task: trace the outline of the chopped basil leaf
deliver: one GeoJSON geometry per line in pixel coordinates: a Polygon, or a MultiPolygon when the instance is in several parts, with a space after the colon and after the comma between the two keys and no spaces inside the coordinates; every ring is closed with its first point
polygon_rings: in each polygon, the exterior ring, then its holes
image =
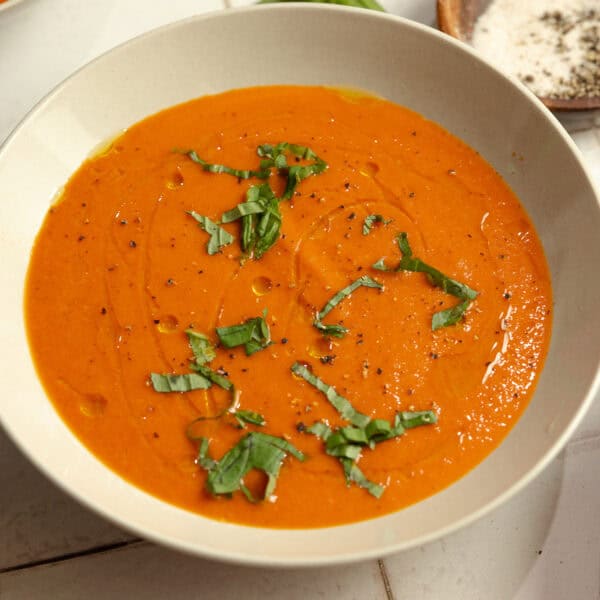
{"type": "Polygon", "coordinates": [[[397,414],[397,418],[399,422],[405,429],[409,429],[424,425],[433,424],[437,422],[437,415],[432,411],[404,411],[397,414]]]}
{"type": "Polygon", "coordinates": [[[259,216],[253,217],[256,221],[254,235],[252,236],[254,241],[253,248],[246,250],[253,252],[255,258],[260,259],[265,252],[278,240],[280,232],[282,219],[281,213],[279,207],[279,201],[275,196],[269,187],[267,191],[262,189],[260,197],[265,198],[264,203],[264,212],[259,216]]]}
{"type": "Polygon", "coordinates": [[[302,378],[325,395],[327,399],[343,418],[355,425],[359,427],[363,427],[367,425],[370,420],[368,416],[356,411],[350,402],[345,398],[337,393],[334,387],[325,383],[311,372],[306,366],[297,362],[292,365],[291,369],[293,373],[302,378]]]}
{"type": "MultiPolygon", "coordinates": [[[[223,213],[221,220],[222,223],[228,223],[246,216],[264,212],[264,207],[261,202],[247,200],[246,202],[238,204],[235,208],[223,213]]],[[[261,186],[252,186],[249,191],[256,188],[261,186]]]]}
{"type": "Polygon", "coordinates": [[[191,365],[191,368],[199,373],[208,380],[213,383],[226,390],[227,391],[231,391],[234,387],[232,382],[224,376],[204,365],[195,363],[191,365]]]}
{"type": "Polygon", "coordinates": [[[327,163],[318,157],[310,148],[285,142],[281,142],[275,146],[268,144],[264,144],[258,147],[257,151],[260,157],[264,157],[260,164],[262,169],[274,167],[280,170],[287,171],[287,182],[286,187],[281,199],[286,200],[292,197],[298,184],[304,179],[310,176],[319,174],[323,172],[327,169],[327,163]],[[313,164],[289,166],[287,161],[286,152],[300,159],[308,160],[312,160],[313,164]]]}
{"type": "Polygon", "coordinates": [[[312,434],[325,440],[328,438],[331,433],[330,427],[325,423],[321,421],[317,421],[312,425],[304,430],[308,433],[312,433],[312,434]]]}
{"type": "Polygon", "coordinates": [[[247,356],[264,349],[271,345],[270,331],[264,317],[256,317],[248,319],[243,323],[236,325],[225,327],[221,327],[216,329],[217,334],[223,346],[227,348],[232,348],[238,346],[243,345],[247,356]]]}
{"type": "Polygon", "coordinates": [[[341,461],[346,479],[348,483],[352,482],[360,487],[365,489],[373,496],[378,499],[381,497],[385,489],[383,485],[375,483],[367,479],[361,470],[355,462],[347,458],[342,458],[341,461]]]}
{"type": "Polygon", "coordinates": [[[229,222],[242,218],[242,250],[258,260],[279,238],[282,218],[279,208],[279,201],[269,185],[265,184],[253,186],[248,189],[246,202],[239,204],[233,209],[222,214],[221,222],[229,222]]]}
{"type": "Polygon", "coordinates": [[[389,271],[394,270],[385,264],[385,260],[384,258],[380,258],[380,259],[373,264],[372,263],[372,268],[381,271],[389,271]]]}
{"type": "Polygon", "coordinates": [[[463,317],[471,302],[478,296],[478,292],[468,286],[445,275],[438,270],[419,259],[414,257],[406,233],[402,232],[396,238],[401,254],[401,260],[395,268],[388,267],[382,258],[372,265],[373,269],[384,271],[407,271],[424,273],[431,284],[456,297],[463,301],[456,306],[434,313],[432,320],[432,331],[457,324],[463,317]]]}
{"type": "MultiPolygon", "coordinates": [[[[294,193],[298,183],[309,176],[321,173],[327,168],[327,164],[314,153],[310,148],[285,142],[276,145],[264,144],[257,148],[257,153],[261,157],[260,170],[240,170],[218,164],[210,164],[203,160],[193,150],[186,152],[190,159],[201,165],[204,170],[214,173],[226,173],[244,179],[255,177],[266,180],[271,174],[271,170],[275,169],[287,175],[286,188],[281,198],[277,198],[268,183],[252,186],[248,189],[246,201],[227,211],[221,216],[221,223],[227,223],[241,219],[242,223],[241,245],[244,253],[258,260],[279,240],[282,218],[279,206],[280,200],[290,199],[294,193]],[[301,159],[313,161],[312,164],[288,164],[287,154],[301,159]]],[[[233,236],[206,217],[189,212],[211,236],[208,245],[208,253],[212,255],[218,252],[222,246],[229,244],[233,241],[233,236]]]]}
{"type": "Polygon", "coordinates": [[[211,470],[215,468],[217,464],[217,462],[208,456],[209,440],[206,438],[200,438],[200,442],[198,451],[198,455],[196,461],[199,466],[206,470],[211,470]]]}
{"type": "Polygon", "coordinates": [[[285,439],[258,432],[251,432],[245,436],[218,461],[211,459],[208,454],[208,442],[205,437],[201,440],[197,462],[202,468],[208,471],[206,486],[209,492],[215,495],[230,495],[237,491],[242,491],[250,501],[256,501],[242,482],[246,474],[254,468],[267,474],[268,481],[263,494],[263,499],[270,497],[274,492],[278,475],[284,459],[290,454],[302,462],[306,457],[285,439]]]}
{"type": "Polygon", "coordinates": [[[436,330],[445,327],[454,325],[462,319],[471,302],[470,300],[464,300],[464,301],[450,308],[434,313],[432,320],[432,330],[436,330]]]}
{"type": "Polygon", "coordinates": [[[392,219],[386,219],[380,214],[370,214],[365,218],[363,223],[362,232],[365,236],[369,234],[373,226],[376,222],[381,223],[385,225],[390,223],[392,219]]]}
{"type": "Polygon", "coordinates": [[[317,422],[305,430],[309,433],[311,433],[322,439],[326,445],[326,453],[337,458],[340,462],[342,466],[347,484],[353,483],[365,489],[378,499],[383,493],[384,487],[367,479],[358,466],[356,462],[360,455],[361,446],[354,446],[354,450],[349,450],[352,446],[348,444],[344,444],[334,445],[330,440],[336,436],[336,432],[332,432],[328,426],[322,422],[317,422]]]}
{"type": "Polygon", "coordinates": [[[187,211],[187,213],[195,219],[203,230],[211,236],[207,244],[207,251],[209,255],[213,255],[219,252],[222,247],[232,243],[235,238],[217,224],[207,217],[199,214],[194,211],[187,211]]]}
{"type": "Polygon", "coordinates": [[[211,387],[211,381],[202,375],[197,373],[181,374],[165,374],[151,373],[150,377],[152,385],[155,391],[163,393],[178,392],[187,392],[200,389],[207,389],[211,387]]]}
{"type": "Polygon", "coordinates": [[[362,276],[335,294],[316,315],[313,326],[320,330],[324,335],[328,335],[340,338],[344,336],[348,330],[344,327],[340,325],[327,325],[322,323],[322,319],[338,304],[357,289],[362,286],[372,288],[382,289],[383,285],[368,276],[362,276]]]}
{"type": "Polygon", "coordinates": [[[326,384],[308,370],[306,366],[294,362],[292,371],[322,392],[345,420],[351,421],[352,425],[331,429],[327,423],[320,421],[307,428],[306,432],[315,435],[324,441],[326,454],[339,459],[343,467],[347,483],[355,483],[379,499],[385,488],[368,480],[356,464],[364,447],[375,448],[376,444],[403,435],[406,429],[436,423],[437,417],[433,411],[398,412],[395,416],[393,425],[383,419],[373,419],[356,411],[348,400],[338,395],[333,387],[326,384]]]}
{"type": "Polygon", "coordinates": [[[258,413],[252,411],[239,409],[233,413],[240,426],[244,427],[246,423],[261,426],[265,425],[265,420],[263,416],[258,413]]]}
{"type": "Polygon", "coordinates": [[[258,171],[250,170],[244,170],[236,169],[220,164],[211,164],[199,157],[193,149],[185,153],[192,161],[200,165],[204,171],[205,171],[217,174],[224,173],[243,179],[248,179],[254,177],[262,179],[266,179],[271,175],[269,170],[262,169],[258,171]]]}
{"type": "Polygon", "coordinates": [[[339,338],[343,338],[347,334],[348,330],[347,328],[341,325],[337,324],[324,324],[317,320],[313,321],[313,326],[317,328],[323,335],[328,336],[339,338]]]}
{"type": "Polygon", "coordinates": [[[216,354],[214,347],[207,336],[192,329],[188,329],[184,332],[188,335],[189,344],[194,354],[196,364],[203,365],[211,361],[215,358],[216,354]]]}
{"type": "Polygon", "coordinates": [[[402,256],[401,260],[396,270],[401,270],[425,273],[432,285],[440,288],[447,293],[464,300],[472,300],[476,298],[478,293],[467,285],[450,278],[421,260],[413,257],[406,232],[402,232],[397,238],[397,242],[401,252],[402,256]]]}

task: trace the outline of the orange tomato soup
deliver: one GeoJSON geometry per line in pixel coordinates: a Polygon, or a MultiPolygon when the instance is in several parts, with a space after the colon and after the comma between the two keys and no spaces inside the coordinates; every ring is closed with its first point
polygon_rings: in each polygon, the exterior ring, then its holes
{"type": "MultiPolygon", "coordinates": [[[[551,329],[551,285],[543,250],[530,221],[514,194],[478,153],[435,124],[404,108],[374,97],[320,87],[280,86],[238,90],[194,100],[161,112],[138,123],[81,166],[48,213],[31,255],[25,306],[32,355],[45,388],[60,415],[91,452],[122,477],[162,500],[215,519],[267,527],[303,528],[336,525],[385,515],[432,495],[467,473],[498,445],[525,409],[543,364],[551,329]],[[316,385],[290,370],[298,362],[363,416],[393,423],[401,411],[432,411],[434,422],[410,429],[348,459],[379,490],[378,497],[345,474],[342,462],[310,428],[317,422],[335,431],[350,424],[316,385]],[[274,487],[264,501],[250,502],[244,493],[214,494],[207,488],[208,456],[217,462],[245,436],[259,431],[293,446],[305,460],[285,451],[274,487]],[[245,202],[248,189],[266,183],[280,201],[281,225],[274,244],[258,259],[243,251],[241,220],[220,224],[234,239],[209,255],[210,236],[189,213],[205,216],[217,225],[224,213],[245,202]],[[315,166],[314,154],[283,153],[289,165],[264,179],[208,171],[185,152],[192,149],[207,164],[259,170],[258,146],[285,142],[309,148],[328,166],[321,172],[301,178],[289,199],[281,199],[294,166],[315,166]],[[185,331],[190,328],[207,336],[217,355],[203,365],[235,385],[235,394],[215,384],[209,389],[163,393],[154,390],[150,374],[189,374],[194,357],[185,331]],[[402,254],[397,237],[402,232],[415,257],[478,294],[463,305],[454,322],[432,330],[432,315],[465,302],[421,272],[400,268],[402,254]],[[272,343],[248,356],[242,346],[226,348],[215,331],[264,316],[272,343]],[[364,275],[383,286],[354,288],[319,320],[319,313],[336,294],[364,275]],[[234,411],[250,411],[264,417],[263,426],[236,419],[234,411]],[[324,334],[314,323],[345,327],[338,337],[324,334]],[[197,461],[200,437],[210,442],[204,459],[197,461]]],[[[254,469],[242,481],[256,500],[261,499],[266,477],[254,469]]]]}

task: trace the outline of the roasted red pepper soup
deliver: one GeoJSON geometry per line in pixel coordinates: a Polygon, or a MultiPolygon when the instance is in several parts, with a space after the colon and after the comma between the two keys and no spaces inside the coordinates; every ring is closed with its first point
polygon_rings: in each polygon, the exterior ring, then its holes
{"type": "Polygon", "coordinates": [[[335,525],[381,516],[419,501],[453,483],[485,458],[503,439],[529,402],[546,354],[551,330],[551,285],[543,250],[528,216],[504,181],[475,151],[437,125],[404,108],[371,96],[318,87],[281,86],[244,89],[202,98],[168,109],[137,123],[79,168],[49,211],[34,247],[29,268],[25,307],[32,355],[47,393],[65,422],[99,459],[130,482],[165,501],[215,519],[259,526],[301,528],[335,525]]]}

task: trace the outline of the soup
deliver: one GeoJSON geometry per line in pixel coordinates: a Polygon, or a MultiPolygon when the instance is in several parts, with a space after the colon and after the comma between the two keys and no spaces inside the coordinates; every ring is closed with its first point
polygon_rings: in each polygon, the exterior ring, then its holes
{"type": "Polygon", "coordinates": [[[128,481],[165,501],[214,519],[267,527],[303,528],[328,526],[372,518],[401,509],[443,489],[475,466],[501,442],[527,405],[543,365],[551,330],[551,286],[543,250],[524,208],[495,171],[476,152],[437,125],[404,108],[366,94],[318,87],[276,86],[231,91],[169,108],[134,125],[80,167],[49,211],[31,254],[25,308],[31,351],[41,379],[59,414],[90,451],[128,481]]]}

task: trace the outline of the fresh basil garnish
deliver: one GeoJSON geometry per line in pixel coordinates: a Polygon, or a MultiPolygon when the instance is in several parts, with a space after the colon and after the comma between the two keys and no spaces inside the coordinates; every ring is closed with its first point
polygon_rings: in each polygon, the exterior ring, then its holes
{"type": "Polygon", "coordinates": [[[454,325],[462,319],[471,302],[478,296],[478,292],[474,290],[465,284],[451,278],[420,259],[413,256],[412,250],[409,244],[407,234],[403,231],[395,238],[401,253],[401,259],[396,267],[388,267],[382,257],[371,267],[381,271],[407,271],[424,273],[431,284],[441,289],[445,292],[462,300],[458,305],[435,313],[432,318],[432,330],[454,325]]]}
{"type": "MultiPolygon", "coordinates": [[[[222,214],[221,223],[227,223],[241,219],[242,234],[241,239],[242,250],[252,258],[259,259],[273,246],[280,236],[282,217],[279,206],[279,201],[290,199],[293,195],[298,184],[307,177],[321,173],[327,169],[327,164],[314,153],[309,147],[282,142],[276,145],[265,144],[258,146],[257,153],[261,159],[259,170],[241,170],[218,164],[211,164],[199,157],[195,151],[191,150],[185,153],[205,170],[212,173],[225,173],[243,179],[253,178],[268,179],[274,169],[278,172],[287,176],[287,183],[281,199],[277,197],[268,183],[252,186],[248,189],[245,202],[222,214]],[[313,161],[309,164],[288,164],[288,154],[299,160],[313,161]]],[[[210,236],[207,248],[209,254],[216,254],[223,246],[231,243],[234,238],[226,231],[207,217],[199,215],[193,212],[189,212],[210,236]]]]}
{"type": "Polygon", "coordinates": [[[207,244],[207,251],[209,255],[213,255],[219,252],[223,246],[233,243],[234,237],[209,218],[199,214],[194,211],[187,211],[187,213],[197,221],[201,229],[202,229],[209,234],[210,238],[207,244]]]}
{"type": "Polygon", "coordinates": [[[213,383],[228,391],[234,391],[234,387],[231,381],[224,376],[206,366],[206,364],[214,359],[216,355],[214,347],[206,335],[191,329],[186,329],[189,344],[194,356],[194,360],[189,366],[195,373],[175,374],[162,374],[152,373],[150,377],[154,390],[158,392],[187,392],[199,389],[209,389],[213,383]]]}
{"type": "Polygon", "coordinates": [[[243,480],[249,471],[256,469],[265,473],[268,479],[264,492],[261,499],[267,499],[273,494],[282,463],[288,454],[301,461],[305,459],[304,455],[285,439],[259,432],[251,432],[246,435],[217,462],[208,455],[209,443],[205,437],[200,442],[197,463],[208,472],[206,486],[209,492],[214,495],[230,495],[237,491],[242,491],[248,500],[255,502],[256,500],[245,485],[243,480]]]}
{"type": "Polygon", "coordinates": [[[188,329],[184,332],[187,334],[189,344],[193,352],[195,361],[199,365],[203,365],[213,360],[216,356],[215,348],[214,347],[207,336],[192,329],[188,329]]]}
{"type": "Polygon", "coordinates": [[[239,204],[233,209],[223,214],[221,220],[224,224],[242,218],[242,248],[245,253],[258,259],[278,240],[281,227],[282,218],[279,206],[279,201],[268,184],[254,185],[247,190],[246,202],[239,204]]]}
{"type": "Polygon", "coordinates": [[[259,426],[263,426],[266,421],[262,415],[253,411],[240,409],[235,411],[233,415],[239,423],[241,427],[245,427],[245,424],[251,424],[259,426]]]}
{"type": "Polygon", "coordinates": [[[342,417],[353,424],[359,427],[365,427],[369,422],[371,418],[357,411],[347,399],[337,393],[334,387],[325,383],[308,369],[306,365],[297,362],[292,365],[291,369],[294,374],[300,377],[325,395],[327,399],[342,417]]]}
{"type": "Polygon", "coordinates": [[[270,144],[264,144],[259,146],[257,150],[259,156],[263,158],[261,162],[261,169],[275,168],[280,171],[284,171],[287,175],[287,184],[281,199],[286,200],[292,197],[298,184],[305,178],[322,173],[327,169],[327,163],[316,155],[310,148],[304,146],[282,142],[274,146],[270,144]],[[287,158],[287,153],[301,160],[311,160],[313,164],[296,164],[289,166],[287,158]]]}
{"type": "Polygon", "coordinates": [[[219,164],[211,164],[199,157],[193,149],[185,153],[192,161],[200,165],[204,171],[217,174],[223,173],[231,175],[241,179],[247,179],[255,177],[261,179],[267,179],[270,175],[270,170],[266,170],[262,169],[257,171],[244,169],[237,169],[219,164]]]}
{"type": "Polygon", "coordinates": [[[165,393],[178,392],[187,392],[202,389],[207,389],[211,387],[211,381],[202,375],[197,373],[175,374],[165,374],[151,373],[150,378],[153,388],[157,392],[165,393]]]}
{"type": "Polygon", "coordinates": [[[365,236],[369,234],[372,228],[375,223],[381,223],[384,225],[391,223],[391,219],[386,219],[380,214],[370,214],[364,219],[362,228],[362,232],[365,236]]]}
{"type": "Polygon", "coordinates": [[[348,484],[353,483],[365,489],[378,499],[383,493],[384,487],[367,479],[357,464],[364,447],[375,448],[376,444],[403,435],[406,429],[437,423],[437,415],[432,411],[408,411],[396,413],[392,424],[383,419],[373,419],[357,411],[347,399],[337,394],[334,387],[325,383],[312,373],[305,365],[296,362],[290,369],[325,395],[328,400],[343,418],[349,421],[352,425],[331,429],[327,423],[319,420],[305,430],[310,433],[324,440],[326,453],[340,460],[348,484]]]}
{"type": "Polygon", "coordinates": [[[332,324],[328,325],[322,323],[322,319],[345,298],[351,294],[360,287],[364,287],[382,289],[383,285],[368,276],[362,276],[335,294],[316,315],[313,325],[315,327],[325,335],[341,338],[344,337],[348,330],[344,326],[337,324],[332,324]]]}
{"type": "Polygon", "coordinates": [[[266,310],[262,317],[256,317],[248,319],[242,323],[237,325],[216,328],[217,334],[222,345],[227,348],[231,348],[243,345],[247,356],[264,349],[271,345],[271,340],[269,328],[264,318],[266,315],[266,310]]]}

